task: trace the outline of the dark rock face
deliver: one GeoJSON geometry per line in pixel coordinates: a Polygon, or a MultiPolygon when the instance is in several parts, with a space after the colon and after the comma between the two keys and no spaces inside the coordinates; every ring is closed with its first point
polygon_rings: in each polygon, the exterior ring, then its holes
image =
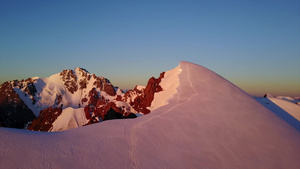
{"type": "Polygon", "coordinates": [[[64,84],[69,92],[73,93],[72,94],[78,90],[77,81],[77,76],[76,78],[75,74],[73,70],[64,70],[60,73],[60,77],[61,75],[63,82],[64,80],[64,84]]]}
{"type": "Polygon", "coordinates": [[[123,118],[122,117],[122,114],[119,113],[112,108],[110,108],[106,113],[105,118],[103,120],[119,119],[123,118]]]}
{"type": "MultiPolygon", "coordinates": [[[[30,122],[35,118],[36,118],[32,111],[28,108],[28,107],[20,98],[13,88],[13,85],[18,85],[18,81],[14,81],[12,85],[10,82],[5,82],[5,83],[1,85],[0,92],[0,126],[6,127],[17,128],[24,128],[28,122],[30,122]]],[[[33,87],[28,87],[28,88],[27,92],[32,92],[30,93],[34,94],[35,88],[33,84],[29,85],[33,87]]]]}
{"type": "Polygon", "coordinates": [[[136,88],[132,91],[133,90],[129,90],[125,95],[125,99],[127,97],[129,97],[134,93],[138,95],[134,100],[135,101],[131,101],[130,104],[136,111],[141,112],[144,114],[146,114],[150,113],[150,110],[146,108],[152,105],[151,104],[154,98],[154,94],[163,90],[159,84],[164,76],[165,71],[160,74],[160,77],[157,79],[153,77],[150,78],[145,89],[142,91],[141,91],[136,88]]]}
{"type": "Polygon", "coordinates": [[[96,106],[99,99],[99,97],[98,93],[94,87],[89,93],[89,98],[90,96],[89,103],[90,105],[95,107],[96,106]]]}
{"type": "MultiPolygon", "coordinates": [[[[125,112],[118,108],[114,102],[108,102],[101,100],[98,96],[97,100],[97,104],[95,105],[90,104],[84,108],[85,113],[86,117],[89,121],[88,125],[99,121],[100,120],[106,120],[110,119],[121,118],[125,112]],[[98,119],[100,119],[99,120],[95,120],[98,119]]],[[[92,101],[95,97],[92,96],[92,101]]]]}
{"type": "Polygon", "coordinates": [[[102,77],[98,77],[94,76],[94,77],[96,80],[94,83],[94,85],[102,91],[105,91],[108,95],[113,96],[116,94],[114,86],[112,85],[108,79],[102,77]]]}
{"type": "Polygon", "coordinates": [[[60,95],[58,95],[56,96],[55,105],[59,106],[57,105],[63,105],[61,104],[62,102],[62,96],[60,95]]]}
{"type": "Polygon", "coordinates": [[[266,93],[264,96],[264,98],[273,98],[274,96],[270,94],[266,93]]]}
{"type": "Polygon", "coordinates": [[[90,93],[89,97],[89,105],[87,105],[84,109],[85,115],[87,120],[88,119],[89,120],[88,124],[91,124],[99,122],[99,120],[102,121],[114,119],[129,118],[136,118],[137,116],[131,112],[125,109],[125,107],[117,107],[117,105],[113,102],[103,98],[102,96],[98,96],[98,92],[97,94],[95,87],[88,93],[90,93]]]}
{"type": "Polygon", "coordinates": [[[124,119],[129,118],[136,118],[137,117],[134,113],[130,113],[125,116],[123,114],[122,118],[124,119]]]}
{"type": "MultiPolygon", "coordinates": [[[[87,119],[90,120],[88,124],[90,124],[98,122],[97,118],[103,120],[117,119],[124,118],[135,118],[137,117],[134,113],[126,111],[124,107],[117,107],[115,103],[105,99],[99,96],[95,87],[89,93],[89,99],[83,97],[82,101],[86,102],[88,100],[89,105],[84,108],[85,114],[87,119]]],[[[150,113],[150,110],[146,108],[150,106],[154,98],[154,94],[163,90],[159,84],[164,76],[164,71],[157,79],[153,77],[149,79],[148,83],[145,89],[141,90],[136,89],[127,91],[124,96],[117,95],[115,99],[117,101],[121,101],[125,102],[130,99],[130,105],[138,112],[142,112],[142,113],[146,114],[150,113]],[[137,95],[134,100],[131,100],[133,95],[137,95]]],[[[116,95],[115,90],[109,81],[103,81],[104,79],[97,78],[97,81],[94,82],[97,88],[101,89],[110,95],[116,95]]]]}
{"type": "MultiPolygon", "coordinates": [[[[19,81],[17,80],[4,83],[0,87],[0,127],[24,128],[27,124],[31,123],[28,127],[29,130],[44,131],[51,131],[53,122],[61,115],[65,102],[66,106],[70,106],[68,100],[70,97],[70,93],[72,94],[79,91],[81,92],[81,99],[76,103],[73,102],[71,106],[77,108],[83,107],[85,116],[89,122],[86,124],[98,123],[96,122],[113,119],[128,118],[133,118],[137,117],[132,111],[147,114],[151,111],[146,107],[150,107],[156,92],[163,91],[159,84],[164,76],[164,72],[160,74],[159,78],[150,78],[146,87],[140,90],[136,88],[121,94],[115,92],[119,89],[113,86],[109,80],[103,77],[98,77],[94,74],[91,74],[82,68],[77,68],[74,70],[63,70],[59,75],[64,85],[60,91],[52,92],[52,88],[47,88],[47,85],[43,79],[34,79],[30,78],[25,80],[19,81]],[[44,109],[38,107],[42,99],[40,94],[45,90],[51,94],[50,98],[54,100],[47,101],[47,106],[40,106],[44,109]],[[29,107],[34,104],[36,111],[41,110],[37,118],[28,107],[29,101],[30,103],[29,107]],[[67,98],[64,94],[69,90],[67,98]],[[37,91],[35,84],[39,87],[37,91]],[[109,98],[105,98],[107,93],[109,98]],[[87,90],[88,85],[90,87],[93,86],[87,90]],[[25,98],[25,102],[21,99],[25,98]]],[[[41,95],[44,96],[45,92],[41,95]]],[[[79,93],[76,93],[77,97],[79,93]]]]}
{"type": "Polygon", "coordinates": [[[41,111],[38,118],[34,119],[30,125],[29,125],[27,129],[29,130],[40,131],[51,131],[52,127],[53,127],[52,125],[53,123],[62,112],[62,108],[54,108],[50,107],[41,111]]]}
{"type": "Polygon", "coordinates": [[[81,77],[85,77],[79,81],[77,76],[76,75],[74,70],[67,70],[63,70],[60,74],[61,77],[66,87],[72,94],[78,90],[78,89],[81,90],[86,88],[88,83],[92,76],[95,80],[96,79],[94,83],[92,84],[96,86],[96,88],[100,89],[100,91],[104,91],[108,94],[112,96],[114,96],[116,93],[114,87],[110,82],[109,80],[103,77],[98,77],[94,74],[90,75],[87,73],[89,72],[82,68],[76,68],[75,70],[79,70],[78,71],[81,77]],[[79,85],[78,87],[77,82],[78,80],[79,85]]]}
{"type": "Polygon", "coordinates": [[[87,83],[88,83],[86,79],[84,79],[79,82],[80,88],[80,90],[85,89],[87,87],[87,83]]]}

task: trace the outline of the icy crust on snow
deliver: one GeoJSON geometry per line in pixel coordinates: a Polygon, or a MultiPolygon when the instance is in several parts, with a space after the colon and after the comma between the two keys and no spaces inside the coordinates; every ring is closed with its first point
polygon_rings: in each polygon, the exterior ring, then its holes
{"type": "Polygon", "coordinates": [[[179,85],[179,75],[181,72],[182,71],[180,65],[175,68],[169,71],[165,72],[164,76],[161,81],[159,85],[162,87],[162,91],[158,92],[154,94],[154,98],[152,102],[150,107],[147,108],[151,111],[152,111],[167,104],[168,104],[168,100],[172,98],[177,92],[177,90],[176,90],[179,85]]]}
{"type": "Polygon", "coordinates": [[[140,169],[165,168],[212,168],[241,169],[266,168],[279,169],[283,168],[296,169],[300,168],[299,158],[300,154],[300,132],[299,132],[240,89],[220,76],[201,66],[182,61],[179,66],[182,70],[179,76],[179,85],[176,94],[168,100],[168,104],[157,109],[149,114],[135,119],[123,120],[114,120],[56,133],[46,133],[4,128],[0,128],[0,168],[99,168],[112,169],[117,168],[140,169]]]}

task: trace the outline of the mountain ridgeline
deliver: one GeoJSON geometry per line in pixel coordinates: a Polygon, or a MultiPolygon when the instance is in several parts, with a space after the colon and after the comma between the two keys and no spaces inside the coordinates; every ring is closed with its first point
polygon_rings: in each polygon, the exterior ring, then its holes
{"type": "MultiPolygon", "coordinates": [[[[131,169],[178,168],[182,169],[191,168],[266,169],[300,169],[300,133],[297,127],[300,123],[298,114],[300,106],[277,97],[268,97],[260,99],[263,104],[258,102],[251,96],[218,74],[202,66],[187,62],[181,62],[177,67],[161,74],[159,78],[151,78],[146,87],[137,86],[134,90],[124,93],[119,89],[112,86],[106,78],[97,78],[81,69],[65,71],[66,75],[54,75],[46,79],[33,78],[27,82],[14,83],[10,82],[6,84],[7,88],[15,98],[7,96],[6,103],[16,101],[10,108],[18,107],[23,109],[22,102],[33,113],[39,113],[37,118],[28,127],[33,130],[46,131],[56,131],[67,130],[63,132],[49,133],[35,132],[5,128],[0,128],[0,168],[67,168],[77,169],[86,168],[96,169],[100,168],[111,169],[120,168],[131,169]],[[106,122],[98,123],[103,120],[133,117],[142,113],[149,114],[132,120],[111,120],[106,122]],[[286,115],[289,111],[292,118],[296,119],[292,121],[286,121],[286,115]],[[79,127],[91,123],[97,124],[79,127]],[[276,107],[275,103],[283,108],[276,107]],[[296,125],[289,124],[294,121],[296,125]],[[271,112],[275,109],[277,113],[271,112]]],[[[283,99],[298,101],[286,97],[283,99]]]]}
{"type": "Polygon", "coordinates": [[[76,68],[73,70],[64,70],[47,78],[34,77],[19,81],[17,80],[4,82],[0,87],[0,126],[14,128],[23,128],[38,131],[58,131],[78,127],[103,121],[113,119],[130,118],[134,118],[138,115],[146,114],[150,113],[150,108],[155,93],[162,91],[160,84],[161,80],[164,76],[164,72],[160,74],[159,78],[150,78],[146,87],[136,87],[132,90],[127,91],[126,93],[117,87],[113,86],[110,81],[106,78],[92,74],[82,68],[76,68]]]}

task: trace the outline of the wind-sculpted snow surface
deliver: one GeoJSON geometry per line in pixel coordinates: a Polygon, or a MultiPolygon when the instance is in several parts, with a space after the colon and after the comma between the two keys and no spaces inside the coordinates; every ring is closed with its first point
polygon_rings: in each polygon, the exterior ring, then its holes
{"type": "Polygon", "coordinates": [[[0,128],[0,168],[103,168],[108,169],[123,168],[172,169],[195,168],[257,169],[261,168],[300,169],[300,163],[299,159],[300,153],[300,133],[276,115],[267,109],[243,91],[228,81],[211,71],[198,65],[185,62],[181,62],[178,68],[181,73],[177,73],[179,84],[173,96],[168,100],[166,105],[156,109],[149,114],[135,119],[106,121],[101,123],[61,132],[46,133],[4,128],[0,128]]]}

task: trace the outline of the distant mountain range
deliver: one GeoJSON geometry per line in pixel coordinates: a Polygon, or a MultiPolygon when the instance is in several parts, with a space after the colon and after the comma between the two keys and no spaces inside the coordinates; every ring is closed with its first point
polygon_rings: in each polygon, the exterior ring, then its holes
{"type": "MultiPolygon", "coordinates": [[[[4,82],[0,87],[0,126],[14,128],[19,128],[38,131],[60,131],[100,122],[107,120],[114,119],[133,118],[150,113],[151,111],[167,104],[167,100],[173,96],[178,86],[176,79],[179,72],[171,73],[165,82],[161,82],[165,77],[165,72],[162,72],[158,78],[151,77],[148,82],[147,86],[136,86],[133,90],[129,90],[125,92],[115,86],[106,78],[89,73],[86,69],[77,67],[73,70],[64,70],[47,78],[34,77],[19,81],[17,80],[4,82]],[[163,90],[162,85],[167,87],[163,90]]],[[[275,97],[270,94],[266,94],[263,99],[258,97],[256,100],[275,113],[287,121],[300,131],[300,114],[299,97],[294,98],[288,97],[275,97]],[[269,106],[274,104],[277,106],[269,106]]]]}
{"type": "Polygon", "coordinates": [[[0,125],[4,127],[21,128],[26,128],[30,130],[43,131],[59,131],[99,122],[111,119],[130,118],[134,118],[138,116],[150,113],[150,109],[154,94],[162,90],[159,84],[164,75],[163,72],[157,80],[155,77],[150,78],[146,87],[141,86],[137,86],[132,90],[127,91],[126,93],[117,87],[113,86],[107,78],[97,76],[90,73],[85,69],[79,67],[72,70],[64,70],[47,78],[34,77],[19,81],[17,80],[4,82],[0,87],[0,125]]]}
{"type": "Polygon", "coordinates": [[[42,131],[55,131],[66,130],[61,132],[40,132],[0,127],[0,168],[67,168],[78,169],[87,168],[96,169],[100,168],[107,169],[125,168],[132,169],[168,169],[215,168],[238,169],[242,168],[257,169],[269,168],[276,169],[300,169],[300,133],[297,127],[300,123],[297,119],[300,107],[296,98],[267,96],[263,98],[254,98],[227,80],[210,70],[199,65],[187,62],[181,62],[177,67],[161,74],[159,78],[150,78],[146,87],[137,86],[134,90],[123,93],[120,89],[116,88],[106,79],[89,73],[83,69],[67,70],[44,79],[38,78],[33,78],[22,81],[5,82],[1,87],[1,113],[8,117],[8,121],[1,117],[2,125],[11,126],[19,124],[20,129],[29,122],[28,129],[42,131]],[[27,113],[27,120],[17,124],[18,116],[27,113]],[[143,114],[148,114],[134,119],[118,120],[107,120],[112,119],[134,117],[143,114]]]}

